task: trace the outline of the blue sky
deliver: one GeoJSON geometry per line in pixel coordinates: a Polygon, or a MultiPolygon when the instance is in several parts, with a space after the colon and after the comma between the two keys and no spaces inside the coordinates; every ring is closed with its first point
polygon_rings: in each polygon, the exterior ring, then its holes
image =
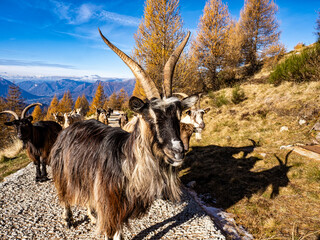
{"type": "MultiPolygon", "coordinates": [[[[15,0],[0,0],[0,76],[11,78],[16,75],[25,76],[85,76],[98,75],[102,77],[109,77],[132,78],[132,74],[125,64],[103,43],[98,33],[98,26],[105,36],[123,51],[130,55],[135,44],[133,36],[143,16],[144,0],[133,0],[129,1],[121,0],[15,0]]],[[[299,41],[308,44],[315,42],[316,38],[314,34],[316,20],[318,16],[317,12],[320,8],[320,0],[279,0],[275,2],[279,7],[278,17],[281,33],[281,40],[290,51],[299,41]]],[[[180,10],[185,30],[190,30],[195,37],[199,19],[206,2],[205,0],[180,0],[180,10]]],[[[244,0],[223,1],[228,4],[231,15],[238,19],[244,0]]]]}

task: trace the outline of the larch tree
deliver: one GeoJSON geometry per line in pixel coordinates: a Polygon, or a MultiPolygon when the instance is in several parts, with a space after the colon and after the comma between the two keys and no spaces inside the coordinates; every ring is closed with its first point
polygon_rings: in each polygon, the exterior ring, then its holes
{"type": "MultiPolygon", "coordinates": [[[[135,39],[136,45],[133,51],[133,56],[144,69],[155,83],[160,92],[162,92],[163,68],[171,54],[185,36],[184,32],[182,30],[182,26],[183,24],[180,16],[179,5],[179,0],[145,0],[144,16],[134,37],[135,39]]],[[[144,92],[138,80],[137,79],[133,95],[143,98],[145,98],[144,92]]]]}
{"type": "Polygon", "coordinates": [[[84,93],[82,96],[78,96],[77,100],[76,100],[74,108],[77,109],[81,109],[81,113],[84,117],[86,115],[89,110],[89,103],[84,93]]]}
{"type": "Polygon", "coordinates": [[[38,105],[36,106],[35,107],[32,113],[33,121],[34,122],[36,122],[42,120],[42,111],[40,106],[38,105]]]}
{"type": "Polygon", "coordinates": [[[245,0],[245,4],[243,9],[241,10],[239,22],[240,26],[240,35],[242,42],[242,47],[243,55],[245,62],[249,66],[248,68],[250,75],[256,71],[260,61],[263,55],[271,45],[276,45],[279,41],[280,34],[278,22],[276,16],[278,9],[277,5],[275,4],[273,0],[245,0]]]}
{"type": "Polygon", "coordinates": [[[127,92],[122,88],[119,93],[118,96],[117,96],[121,111],[122,110],[128,109],[129,105],[128,106],[129,98],[127,92]]]}
{"type": "Polygon", "coordinates": [[[59,101],[56,95],[57,94],[55,94],[48,108],[47,114],[46,115],[45,120],[54,120],[54,118],[52,114],[58,112],[58,109],[59,101]]]}
{"type": "Polygon", "coordinates": [[[203,10],[203,14],[200,18],[197,37],[192,43],[191,49],[192,53],[199,65],[198,66],[202,80],[206,89],[217,89],[221,86],[218,77],[218,72],[222,70],[224,66],[224,61],[226,57],[226,53],[228,44],[228,38],[230,22],[230,16],[228,8],[226,4],[223,4],[221,0],[208,0],[203,10]]]}
{"type": "Polygon", "coordinates": [[[6,107],[8,110],[12,110],[16,112],[19,115],[21,112],[24,106],[24,100],[22,97],[21,91],[20,90],[18,86],[14,85],[10,85],[9,88],[6,98],[6,107]]]}
{"type": "Polygon", "coordinates": [[[121,106],[118,100],[118,97],[116,93],[114,91],[109,98],[108,101],[108,106],[113,109],[120,109],[121,106]]]}
{"type": "Polygon", "coordinates": [[[103,87],[100,81],[96,90],[95,95],[91,104],[89,112],[90,115],[95,113],[97,108],[102,108],[104,104],[106,98],[103,87]]]}
{"type": "Polygon", "coordinates": [[[58,106],[58,110],[63,113],[71,112],[73,108],[73,104],[74,105],[72,97],[70,92],[68,89],[68,91],[64,93],[63,97],[59,102],[58,106]]]}

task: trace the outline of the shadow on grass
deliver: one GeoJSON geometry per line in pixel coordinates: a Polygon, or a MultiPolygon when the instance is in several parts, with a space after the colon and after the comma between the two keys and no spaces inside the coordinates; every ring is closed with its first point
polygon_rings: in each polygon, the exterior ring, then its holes
{"type": "Polygon", "coordinates": [[[251,156],[249,157],[246,156],[254,150],[255,145],[240,147],[223,147],[212,145],[201,147],[194,147],[187,155],[183,168],[188,170],[186,174],[180,178],[185,184],[191,181],[196,181],[196,185],[195,190],[201,194],[209,193],[214,199],[214,206],[221,208],[226,209],[232,206],[244,198],[250,198],[253,194],[265,192],[268,186],[272,186],[271,198],[277,197],[280,187],[286,187],[289,182],[287,174],[291,167],[287,165],[289,156],[291,151],[286,155],[284,163],[279,157],[275,155],[275,160],[277,160],[277,165],[267,170],[257,172],[252,170],[256,162],[263,159],[251,156]],[[243,157],[237,158],[232,156],[243,151],[243,157]]]}

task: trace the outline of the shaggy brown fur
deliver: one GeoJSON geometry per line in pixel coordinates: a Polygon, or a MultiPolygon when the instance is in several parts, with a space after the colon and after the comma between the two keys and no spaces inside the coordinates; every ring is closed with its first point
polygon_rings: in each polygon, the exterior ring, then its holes
{"type": "Polygon", "coordinates": [[[189,147],[189,142],[192,135],[195,129],[193,124],[188,124],[180,122],[180,137],[183,143],[185,151],[188,151],[189,147]]]}
{"type": "Polygon", "coordinates": [[[179,136],[179,127],[178,114],[181,114],[181,103],[176,99],[169,101],[155,100],[145,103],[133,97],[130,102],[132,108],[141,111],[133,127],[133,131],[129,133],[119,128],[110,127],[95,120],[84,121],[75,123],[61,133],[53,147],[50,157],[54,182],[61,202],[66,209],[65,218],[70,224],[71,218],[70,205],[92,206],[97,214],[97,225],[99,230],[112,237],[122,229],[123,225],[128,223],[129,218],[135,218],[144,214],[155,199],[161,197],[175,201],[180,200],[180,183],[175,166],[182,164],[183,152],[183,146],[179,136]]]}

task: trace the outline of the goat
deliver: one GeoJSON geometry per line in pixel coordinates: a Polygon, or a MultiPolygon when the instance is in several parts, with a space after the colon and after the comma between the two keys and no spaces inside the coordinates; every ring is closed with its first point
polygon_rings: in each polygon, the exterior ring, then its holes
{"type": "MultiPolygon", "coordinates": [[[[133,96],[129,101],[129,106],[131,110],[138,114],[134,129],[131,133],[125,131],[118,127],[111,127],[92,119],[87,121],[77,122],[62,131],[53,147],[50,155],[53,177],[60,202],[64,209],[64,218],[68,226],[72,226],[72,218],[71,205],[80,205],[88,207],[88,215],[92,218],[92,211],[96,212],[98,230],[105,234],[106,239],[110,237],[117,240],[121,239],[121,234],[124,224],[128,224],[128,219],[138,217],[144,214],[156,198],[165,197],[173,201],[179,200],[181,192],[177,168],[183,163],[184,155],[184,149],[180,137],[179,121],[181,116],[181,112],[196,103],[198,96],[194,95],[180,101],[164,88],[165,97],[161,98],[159,92],[154,83],[141,66],[107,40],[99,30],[101,36],[106,44],[125,62],[142,85],[147,97],[145,101],[133,96]]],[[[163,85],[170,84],[175,65],[190,35],[190,32],[170,57],[164,69],[169,75],[165,75],[163,85]]]]}
{"type": "MultiPolygon", "coordinates": [[[[204,128],[205,128],[205,124],[203,118],[204,114],[211,110],[208,108],[204,109],[200,108],[200,102],[201,94],[199,94],[198,104],[196,108],[193,108],[186,111],[186,116],[181,120],[180,125],[181,139],[184,145],[185,151],[188,151],[189,147],[190,138],[195,131],[196,135],[196,139],[199,140],[201,139],[201,133],[204,128]]],[[[183,97],[187,97],[189,96],[183,93],[173,93],[179,95],[183,97]]]]}
{"type": "Polygon", "coordinates": [[[62,126],[64,126],[65,119],[64,116],[58,115],[61,113],[57,112],[56,113],[52,113],[53,116],[56,122],[60,124],[62,126]]]}
{"type": "Polygon", "coordinates": [[[121,113],[118,121],[119,122],[119,126],[122,128],[124,128],[124,127],[128,122],[128,117],[127,113],[121,113]]]}
{"type": "Polygon", "coordinates": [[[109,113],[104,109],[100,108],[97,108],[96,111],[97,118],[95,119],[107,125],[109,124],[108,117],[111,116],[107,114],[109,113]]]}
{"type": "Polygon", "coordinates": [[[23,141],[23,145],[26,149],[29,157],[33,161],[36,166],[36,175],[35,182],[42,182],[48,180],[46,166],[50,164],[48,160],[49,154],[52,147],[57,138],[58,135],[62,128],[59,124],[53,121],[39,121],[33,124],[32,123],[33,117],[31,116],[27,117],[25,116],[28,110],[33,107],[37,105],[43,105],[39,103],[35,103],[27,106],[22,112],[20,119],[14,111],[8,110],[0,112],[0,114],[7,113],[13,115],[16,119],[10,122],[5,122],[5,125],[10,126],[15,126],[17,133],[18,138],[23,141]]]}
{"type": "Polygon", "coordinates": [[[77,122],[83,120],[83,116],[75,112],[76,111],[72,111],[69,113],[64,113],[64,128],[66,128],[75,122],[77,122]]]}

